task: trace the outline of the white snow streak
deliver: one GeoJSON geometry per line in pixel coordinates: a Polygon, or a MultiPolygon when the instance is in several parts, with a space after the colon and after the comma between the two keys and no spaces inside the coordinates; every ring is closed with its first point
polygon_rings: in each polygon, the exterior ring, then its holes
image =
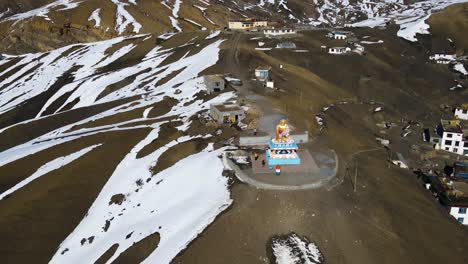
{"type": "Polygon", "coordinates": [[[13,187],[0,194],[0,201],[6,196],[12,193],[25,186],[31,182],[50,172],[57,170],[66,165],[71,163],[102,144],[98,144],[83,149],[79,151],[63,157],[60,157],[49,162],[40,167],[36,172],[13,187]]]}
{"type": "MultiPolygon", "coordinates": [[[[129,6],[130,4],[124,2],[120,2],[120,0],[111,0],[117,7],[117,12],[116,25],[115,30],[120,34],[124,33],[127,28],[130,24],[133,28],[133,32],[138,34],[142,27],[142,25],[136,21],[136,20],[125,8],[125,6],[129,6]]],[[[136,5],[136,1],[131,1],[130,3],[134,5],[136,5]]]]}
{"type": "Polygon", "coordinates": [[[83,1],[75,0],[59,0],[49,4],[36,9],[31,10],[27,12],[16,14],[6,18],[1,21],[18,21],[27,19],[38,16],[48,19],[48,18],[47,14],[52,11],[63,11],[76,8],[83,1]]]}
{"type": "Polygon", "coordinates": [[[95,22],[95,27],[100,27],[101,22],[100,13],[101,9],[99,8],[93,11],[93,12],[88,19],[88,21],[90,21],[94,20],[95,22]]]}

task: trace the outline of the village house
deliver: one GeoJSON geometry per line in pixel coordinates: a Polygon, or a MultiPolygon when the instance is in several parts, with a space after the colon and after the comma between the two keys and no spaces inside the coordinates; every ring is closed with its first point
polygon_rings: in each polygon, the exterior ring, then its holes
{"type": "Polygon", "coordinates": [[[219,124],[224,124],[222,123],[231,124],[236,123],[240,121],[245,118],[245,112],[239,105],[226,103],[227,104],[214,104],[210,105],[210,110],[209,112],[211,117],[219,124]]]}
{"type": "Polygon", "coordinates": [[[440,144],[440,149],[443,150],[455,153],[460,155],[464,155],[468,156],[468,130],[463,128],[462,124],[460,120],[441,120],[440,124],[437,128],[437,134],[441,137],[440,144]]]}
{"type": "Polygon", "coordinates": [[[255,19],[247,19],[243,20],[237,20],[229,21],[228,24],[228,28],[234,30],[247,30],[255,28],[260,28],[267,27],[268,25],[268,21],[258,21],[255,19]]]}
{"type": "Polygon", "coordinates": [[[269,78],[269,73],[272,67],[262,66],[255,69],[255,76],[258,81],[267,81],[269,78]]]}
{"type": "Polygon", "coordinates": [[[333,31],[329,33],[328,32],[327,37],[334,39],[344,40],[347,39],[350,34],[350,32],[334,31],[333,31]]]}
{"type": "Polygon", "coordinates": [[[350,52],[351,52],[351,48],[347,47],[331,47],[329,48],[328,49],[328,53],[331,54],[344,54],[350,52]]]}
{"type": "Polygon", "coordinates": [[[203,77],[204,81],[204,83],[207,89],[207,93],[210,94],[215,92],[219,92],[225,89],[225,82],[224,78],[220,75],[207,75],[203,77]]]}
{"type": "Polygon", "coordinates": [[[425,182],[426,188],[432,192],[435,197],[437,197],[441,205],[446,209],[448,213],[456,219],[459,223],[464,225],[468,225],[468,183],[464,181],[455,181],[451,178],[447,177],[442,177],[434,175],[430,175],[422,173],[422,178],[425,182]]]}
{"type": "Polygon", "coordinates": [[[277,36],[288,35],[292,35],[297,34],[297,33],[296,29],[292,28],[269,28],[271,29],[266,29],[262,32],[267,36],[277,36]]]}
{"type": "Polygon", "coordinates": [[[460,223],[464,225],[468,225],[468,216],[467,212],[468,204],[468,198],[464,198],[463,200],[461,199],[457,199],[456,201],[452,202],[447,205],[447,209],[449,210],[450,215],[451,215],[460,223]]]}
{"type": "Polygon", "coordinates": [[[449,64],[456,61],[456,55],[449,54],[445,54],[439,53],[441,54],[435,54],[429,57],[430,60],[433,61],[438,64],[449,64]]]}
{"type": "Polygon", "coordinates": [[[454,112],[455,118],[462,120],[468,120],[468,103],[466,104],[462,104],[461,106],[457,107],[456,107],[454,112]]]}
{"type": "Polygon", "coordinates": [[[441,203],[445,206],[449,213],[451,215],[460,223],[464,225],[468,225],[468,183],[464,181],[449,181],[447,185],[446,191],[441,195],[440,194],[440,199],[441,203]]]}
{"type": "Polygon", "coordinates": [[[353,51],[357,53],[362,55],[363,53],[364,55],[365,50],[364,46],[360,45],[355,43],[354,46],[354,47],[353,51]]]}

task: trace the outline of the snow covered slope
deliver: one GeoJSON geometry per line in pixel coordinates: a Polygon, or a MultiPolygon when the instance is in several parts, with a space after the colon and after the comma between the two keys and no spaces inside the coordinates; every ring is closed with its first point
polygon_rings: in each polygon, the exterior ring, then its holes
{"type": "Polygon", "coordinates": [[[0,116],[17,111],[32,101],[48,95],[28,119],[0,128],[0,137],[19,127],[58,119],[61,115],[76,111],[85,113],[89,109],[99,109],[102,105],[117,104],[89,116],[85,115],[77,121],[64,121],[68,124],[56,127],[36,127],[46,132],[32,132],[32,138],[0,152],[0,169],[19,163],[31,157],[39,157],[46,160],[33,173],[0,194],[5,203],[13,202],[24,194],[35,190],[35,186],[46,180],[52,174],[76,163],[109,145],[105,136],[96,144],[87,145],[87,139],[98,135],[107,135],[117,131],[132,131],[146,134],[115,166],[114,171],[106,171],[110,176],[79,225],[60,245],[56,245],[51,263],[93,263],[115,244],[119,247],[108,259],[112,261],[136,243],[153,234],[159,234],[160,240],[156,249],[148,257],[145,263],[168,263],[192,240],[224,210],[231,204],[227,178],[222,176],[223,164],[219,157],[223,150],[213,148],[212,135],[206,130],[197,130],[192,127],[193,117],[205,115],[211,103],[221,103],[234,97],[232,92],[222,93],[217,96],[206,97],[202,92],[206,89],[199,74],[218,61],[219,47],[223,40],[213,34],[207,39],[209,32],[187,38],[183,35],[173,36],[166,41],[174,41],[171,48],[156,45],[155,36],[141,35],[130,37],[120,37],[101,42],[68,46],[49,52],[6,57],[0,60],[0,116]],[[173,150],[195,141],[208,144],[201,150],[186,150],[186,156],[175,162],[168,162],[166,158],[173,150]],[[59,150],[61,146],[71,142],[77,142],[84,145],[79,151],[59,150]],[[120,195],[122,199],[115,203],[108,202],[120,195]],[[154,142],[166,142],[160,146],[154,148],[154,142]],[[174,131],[171,135],[165,130],[170,126],[174,131]],[[45,153],[54,153],[50,158],[45,153]]]}

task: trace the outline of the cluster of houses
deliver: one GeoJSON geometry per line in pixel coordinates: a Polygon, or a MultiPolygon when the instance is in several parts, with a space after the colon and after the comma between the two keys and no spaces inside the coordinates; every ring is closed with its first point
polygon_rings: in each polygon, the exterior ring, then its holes
{"type": "Polygon", "coordinates": [[[342,46],[338,46],[332,47],[323,46],[320,48],[324,51],[326,51],[330,54],[337,55],[345,54],[353,52],[363,55],[365,50],[365,48],[361,45],[356,42],[356,39],[353,33],[348,31],[330,31],[326,36],[331,39],[338,40],[343,40],[346,45],[342,46]]]}
{"type": "MultiPolygon", "coordinates": [[[[453,217],[460,223],[468,226],[468,162],[464,161],[457,161],[451,166],[446,166],[443,174],[439,173],[435,175],[431,172],[427,174],[423,174],[423,178],[427,189],[431,190],[434,195],[453,217]]],[[[423,138],[425,141],[435,143],[435,148],[441,150],[451,152],[460,155],[458,159],[468,157],[468,129],[463,125],[468,122],[468,104],[464,104],[455,108],[453,120],[441,120],[439,125],[435,129],[436,134],[432,137],[426,128],[423,133],[423,138]]]]}
{"type": "MultiPolygon", "coordinates": [[[[245,112],[243,108],[237,104],[231,102],[223,104],[214,104],[210,105],[209,114],[217,124],[237,124],[245,118],[245,112]]],[[[227,83],[231,83],[233,85],[237,85],[241,84],[240,80],[233,78],[223,76],[225,75],[216,74],[211,75],[207,75],[203,76],[203,81],[206,87],[206,93],[209,95],[216,93],[221,92],[226,89],[227,83]]]]}
{"type": "Polygon", "coordinates": [[[434,143],[436,149],[447,151],[460,155],[464,156],[468,156],[468,129],[467,125],[468,121],[468,104],[463,104],[462,106],[456,107],[454,111],[454,115],[455,119],[451,120],[441,120],[435,131],[436,132],[434,136],[431,136],[428,129],[424,130],[423,139],[428,142],[434,143]]]}
{"type": "Polygon", "coordinates": [[[261,32],[268,36],[278,36],[293,35],[297,34],[297,30],[291,26],[279,26],[275,23],[271,23],[266,20],[259,20],[248,18],[250,19],[234,20],[229,21],[228,26],[229,30],[237,30],[257,32],[261,32]]]}
{"type": "MultiPolygon", "coordinates": [[[[245,117],[245,112],[243,108],[237,104],[233,103],[227,103],[225,104],[214,104],[210,106],[209,115],[219,124],[239,124],[245,117]]],[[[230,83],[232,85],[241,85],[242,82],[238,79],[233,78],[224,76],[219,74],[215,74],[213,75],[207,75],[203,76],[203,81],[205,85],[207,94],[210,95],[214,93],[222,92],[227,87],[227,83],[230,83]]],[[[263,83],[264,86],[268,88],[274,89],[274,82],[270,76],[271,66],[260,66],[255,69],[254,75],[256,80],[263,83]]]]}
{"type": "Polygon", "coordinates": [[[468,162],[457,161],[452,166],[448,166],[445,168],[443,173],[435,173],[431,172],[422,174],[422,180],[424,181],[426,189],[430,190],[443,207],[445,207],[448,213],[455,218],[455,220],[464,225],[468,225],[468,162]]]}

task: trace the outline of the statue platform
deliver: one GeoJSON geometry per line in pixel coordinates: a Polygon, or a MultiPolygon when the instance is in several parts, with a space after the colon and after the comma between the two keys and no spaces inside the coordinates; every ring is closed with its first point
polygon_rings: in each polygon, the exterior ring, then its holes
{"type": "Polygon", "coordinates": [[[289,142],[277,142],[274,140],[269,140],[269,148],[265,152],[265,157],[268,167],[279,165],[297,165],[301,164],[301,160],[297,152],[298,148],[297,144],[292,140],[287,141],[289,142]]]}

